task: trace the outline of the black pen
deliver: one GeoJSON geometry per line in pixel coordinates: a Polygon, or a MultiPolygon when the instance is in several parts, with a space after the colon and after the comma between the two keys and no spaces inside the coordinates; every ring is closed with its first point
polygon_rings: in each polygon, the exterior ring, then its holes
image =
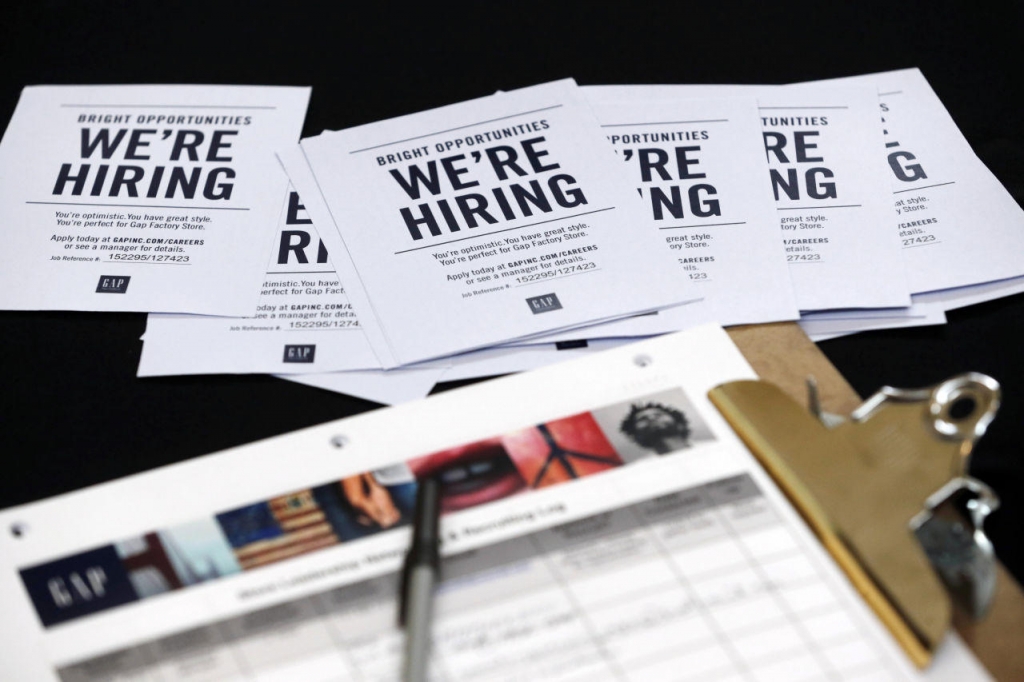
{"type": "Polygon", "coordinates": [[[403,682],[421,682],[426,679],[426,671],[430,645],[433,593],[440,571],[439,542],[440,492],[438,482],[431,477],[419,482],[416,501],[412,541],[402,569],[399,617],[399,625],[406,630],[402,676],[403,682]]]}

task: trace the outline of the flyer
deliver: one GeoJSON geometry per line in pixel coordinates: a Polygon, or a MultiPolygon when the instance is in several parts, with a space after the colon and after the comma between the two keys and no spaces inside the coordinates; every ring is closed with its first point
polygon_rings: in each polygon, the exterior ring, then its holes
{"type": "MultiPolygon", "coordinates": [[[[649,219],[574,82],[568,79],[306,139],[301,147],[333,221],[314,219],[324,234],[330,221],[338,230],[350,260],[335,263],[371,344],[385,368],[664,308],[700,298],[692,285],[677,277],[670,255],[656,249],[658,231],[634,229],[649,219]]],[[[289,175],[303,197],[308,193],[286,163],[289,175]]]]}
{"type": "Polygon", "coordinates": [[[284,374],[274,375],[278,378],[387,405],[394,405],[422,398],[428,395],[441,378],[446,368],[425,368],[419,369],[366,370],[315,374],[284,374]]]}
{"type": "Polygon", "coordinates": [[[275,169],[274,149],[298,140],[311,89],[300,87],[207,86],[35,86],[25,88],[0,145],[0,220],[5,225],[7,242],[0,258],[0,309],[165,312],[239,316],[251,314],[265,270],[263,260],[273,232],[285,181],[275,169]]]}
{"type": "Polygon", "coordinates": [[[554,343],[571,343],[583,340],[596,340],[630,338],[635,339],[692,328],[700,325],[718,321],[715,311],[705,303],[705,299],[698,299],[687,303],[611,321],[514,341],[504,345],[513,346],[546,345],[554,343]]]}
{"type": "Polygon", "coordinates": [[[815,311],[808,311],[801,314],[799,325],[816,341],[821,334],[813,334],[810,330],[823,327],[842,329],[845,334],[875,329],[890,329],[928,324],[944,324],[946,320],[942,306],[923,305],[913,295],[911,306],[896,308],[858,309],[815,311]]]}
{"type": "Polygon", "coordinates": [[[923,326],[944,325],[947,320],[944,312],[941,307],[914,303],[903,315],[891,317],[868,316],[861,318],[830,319],[826,318],[820,319],[813,315],[801,318],[798,323],[801,328],[808,337],[815,342],[870,330],[895,329],[923,326]]]}
{"type": "Polygon", "coordinates": [[[987,679],[985,672],[954,634],[947,638],[927,675],[918,673],[705,396],[712,385],[755,375],[720,328],[705,327],[384,410],[373,411],[0,513],[0,598],[6,609],[0,624],[0,659],[17,679],[93,682],[112,679],[202,680],[397,679],[403,634],[396,625],[397,572],[407,549],[417,482],[428,475],[441,478],[442,581],[436,600],[431,671],[435,679],[664,679],[683,669],[703,678],[794,679],[794,670],[811,679],[987,679]]]}
{"type": "Polygon", "coordinates": [[[947,311],[987,301],[1020,293],[1024,290],[1024,276],[1003,280],[945,290],[914,294],[912,298],[917,303],[938,305],[943,309],[947,311]]]}
{"type": "Polygon", "coordinates": [[[566,341],[542,344],[531,344],[486,348],[450,357],[450,366],[444,370],[439,382],[457,381],[508,374],[536,369],[575,358],[582,357],[637,341],[636,338],[604,338],[566,341]]]}
{"type": "MultiPolygon", "coordinates": [[[[537,360],[555,351],[607,340],[651,335],[688,328],[715,321],[710,310],[701,298],[689,303],[632,317],[519,340],[491,348],[484,348],[428,362],[433,365],[458,357],[457,366],[467,366],[466,357],[472,356],[473,374],[464,375],[456,369],[459,378],[486,376],[530,369],[547,363],[546,359],[537,365],[537,360]],[[519,352],[511,354],[507,350],[518,349],[523,351],[533,348],[529,353],[519,352]],[[490,361],[500,357],[497,367],[491,368],[490,361]]],[[[277,156],[293,184],[306,199],[305,207],[316,223],[333,225],[334,219],[324,200],[316,180],[300,147],[296,145],[279,151],[277,156]]],[[[321,238],[336,258],[347,265],[346,270],[353,271],[345,244],[335,228],[320,231],[321,238]]],[[[362,324],[361,328],[367,337],[374,337],[379,346],[387,343],[379,326],[362,324]]],[[[371,305],[361,288],[346,290],[350,297],[363,300],[365,306],[371,305]]]]}
{"type": "Polygon", "coordinates": [[[768,169],[763,160],[763,144],[755,98],[637,100],[608,97],[593,101],[594,112],[620,158],[629,165],[635,184],[662,236],[662,248],[672,252],[680,275],[699,286],[713,317],[724,326],[798,319],[799,315],[783,244],[778,237],[778,220],[770,185],[763,180],[768,169]]]}
{"type": "MultiPolygon", "coordinates": [[[[272,244],[258,300],[244,319],[207,316],[151,314],[148,319],[138,376],[149,376],[218,373],[315,373],[379,368],[379,363],[364,335],[326,248],[298,193],[289,187],[280,206],[279,227],[272,244]]],[[[282,175],[279,165],[274,171],[282,175]]]]}
{"type": "MultiPolygon", "coordinates": [[[[488,376],[526,370],[566,358],[570,351],[590,346],[604,348],[622,341],[572,339],[545,341],[489,348],[418,364],[408,371],[375,370],[379,365],[337,277],[325,245],[297,192],[289,188],[281,209],[280,232],[271,249],[269,264],[255,316],[240,319],[190,315],[151,314],[148,319],[138,372],[139,377],[218,373],[271,373],[336,392],[347,393],[390,405],[426,395],[442,372],[455,367],[455,379],[488,376]]],[[[691,305],[703,313],[686,328],[713,320],[697,303],[691,305]]]]}
{"type": "Polygon", "coordinates": [[[439,383],[491,377],[530,370],[609,349],[636,340],[632,339],[592,339],[577,342],[495,347],[472,351],[435,362],[424,363],[415,369],[398,368],[387,370],[364,370],[317,373],[274,375],[279,378],[384,404],[393,405],[425,397],[439,383]]]}
{"type": "Polygon", "coordinates": [[[915,68],[797,85],[792,87],[813,89],[847,83],[867,84],[876,89],[884,136],[884,148],[891,188],[891,205],[898,217],[898,233],[903,250],[911,290],[914,294],[972,285],[1024,275],[1024,211],[975,154],[920,70],[915,68]]]}
{"type": "Polygon", "coordinates": [[[887,169],[879,155],[872,155],[868,139],[883,144],[877,122],[877,103],[871,89],[860,85],[805,89],[782,86],[706,86],[668,85],[664,86],[592,86],[585,89],[588,98],[597,105],[610,98],[649,101],[685,97],[756,96],[768,168],[765,173],[776,202],[776,212],[800,310],[897,307],[910,304],[901,255],[885,191],[887,169]]]}

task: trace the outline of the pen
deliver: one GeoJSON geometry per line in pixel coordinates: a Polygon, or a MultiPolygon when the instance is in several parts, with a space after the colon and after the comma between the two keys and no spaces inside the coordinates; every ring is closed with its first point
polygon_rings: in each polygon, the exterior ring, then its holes
{"type": "Polygon", "coordinates": [[[439,535],[440,495],[438,482],[432,478],[425,478],[418,486],[412,541],[402,569],[399,617],[399,625],[406,630],[402,676],[403,682],[420,682],[426,679],[426,670],[430,644],[433,592],[439,573],[439,535]]]}

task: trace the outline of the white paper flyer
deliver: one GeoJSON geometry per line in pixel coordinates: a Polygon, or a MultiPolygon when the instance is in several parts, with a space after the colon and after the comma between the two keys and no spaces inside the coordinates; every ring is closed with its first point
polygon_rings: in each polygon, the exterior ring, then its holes
{"type": "Polygon", "coordinates": [[[672,251],[680,275],[698,285],[714,318],[724,325],[747,324],[798,319],[798,311],[784,248],[778,236],[778,220],[771,188],[763,179],[769,168],[762,160],[764,151],[755,98],[644,100],[603,98],[593,103],[595,114],[620,158],[629,165],[637,187],[662,235],[662,248],[672,251]]]}
{"type": "Polygon", "coordinates": [[[318,374],[300,374],[274,375],[278,378],[337,393],[344,394],[387,405],[393,405],[423,398],[428,395],[447,369],[439,368],[377,370],[348,371],[318,374]]]}
{"type": "Polygon", "coordinates": [[[530,370],[607,350],[634,341],[630,339],[598,339],[586,341],[486,348],[447,358],[442,362],[423,363],[414,369],[398,368],[387,370],[369,370],[345,371],[316,374],[282,374],[277,377],[334,392],[350,395],[385,404],[393,405],[424,397],[430,393],[437,383],[491,377],[530,370]]]}
{"type": "Polygon", "coordinates": [[[791,87],[814,89],[847,83],[868,84],[877,90],[891,190],[891,203],[898,217],[898,228],[911,290],[914,294],[1012,278],[1024,274],[1024,211],[978,158],[919,69],[907,69],[840,79],[798,84],[791,87]]]}
{"type": "Polygon", "coordinates": [[[877,122],[877,102],[870,88],[851,86],[806,90],[780,86],[706,86],[668,85],[664,86],[596,86],[586,88],[587,97],[598,104],[608,98],[654,101],[667,98],[740,96],[757,98],[768,169],[765,174],[776,199],[777,216],[799,306],[802,311],[847,308],[906,307],[910,302],[901,255],[885,190],[888,171],[878,154],[872,154],[869,141],[883,144],[877,122]]]}
{"type": "Polygon", "coordinates": [[[195,313],[237,316],[251,314],[265,269],[264,258],[274,229],[285,181],[275,169],[274,149],[294,143],[300,134],[311,89],[292,87],[204,86],[39,86],[25,88],[0,146],[0,221],[5,227],[7,242],[0,258],[0,309],[49,309],[195,313]]]}
{"type": "MultiPolygon", "coordinates": [[[[657,249],[658,231],[633,229],[647,220],[639,200],[574,81],[560,81],[306,139],[301,146],[349,255],[353,270],[334,259],[360,321],[385,368],[663,308],[699,298],[690,283],[677,277],[670,255],[657,249]]],[[[314,212],[313,218],[323,234],[328,229],[314,212]]],[[[291,177],[301,195],[307,195],[299,180],[291,177]]]]}
{"type": "Polygon", "coordinates": [[[214,373],[315,373],[379,368],[379,364],[362,331],[335,270],[327,249],[307,213],[298,193],[289,188],[280,207],[279,230],[273,243],[258,302],[244,319],[207,316],[151,314],[148,319],[138,375],[149,376],[214,373]]]}

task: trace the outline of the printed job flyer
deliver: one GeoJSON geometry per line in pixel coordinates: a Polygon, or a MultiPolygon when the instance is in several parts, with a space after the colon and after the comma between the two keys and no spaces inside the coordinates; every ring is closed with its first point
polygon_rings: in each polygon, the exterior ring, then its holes
{"type": "Polygon", "coordinates": [[[561,343],[573,343],[587,340],[636,339],[693,328],[700,325],[718,321],[714,310],[707,305],[702,298],[687,303],[659,310],[601,323],[514,341],[505,345],[520,347],[561,343]]]}
{"type": "Polygon", "coordinates": [[[570,345],[599,341],[638,340],[652,336],[679,331],[718,321],[712,308],[705,303],[704,299],[698,299],[689,303],[616,320],[518,340],[499,346],[501,348],[520,348],[546,346],[554,344],[570,345]]]}
{"type": "Polygon", "coordinates": [[[914,304],[937,305],[947,311],[999,298],[1013,295],[1024,291],[1024,277],[1018,277],[981,284],[913,295],[914,304]]]}
{"type": "Polygon", "coordinates": [[[686,99],[646,101],[629,98],[619,100],[609,97],[593,102],[594,112],[621,159],[628,164],[649,212],[661,231],[663,244],[675,257],[679,276],[698,284],[715,319],[725,326],[798,319],[799,315],[783,246],[778,237],[778,224],[771,188],[764,180],[763,145],[755,98],[686,99]]]}
{"type": "MultiPolygon", "coordinates": [[[[368,378],[370,370],[357,370],[358,377],[349,371],[306,374],[308,381],[299,374],[292,375],[295,380],[329,390],[345,393],[354,383],[361,392],[356,394],[381,402],[396,403],[410,399],[408,388],[419,390],[423,385],[425,375],[435,376],[439,368],[445,375],[436,377],[436,381],[447,381],[498,375],[529,370],[563,360],[572,355],[584,353],[587,348],[609,348],[623,342],[606,339],[588,340],[576,338],[570,341],[547,341],[521,346],[513,344],[479,349],[413,365],[416,369],[383,370],[386,375],[399,371],[409,374],[409,379],[368,378]],[[368,385],[374,395],[367,395],[363,387],[368,385]]],[[[308,197],[308,212],[319,223],[333,225],[333,219],[300,148],[296,145],[278,152],[279,159],[295,186],[303,188],[303,196],[308,197]]],[[[340,262],[345,263],[349,255],[336,229],[328,229],[319,234],[340,262]]],[[[377,325],[361,326],[362,334],[368,336],[381,333],[377,325]]],[[[355,298],[364,293],[360,288],[353,292],[355,298]]]]}
{"type": "MultiPolygon", "coordinates": [[[[16,679],[91,682],[102,680],[397,679],[403,634],[396,625],[397,572],[405,553],[418,481],[431,476],[441,482],[442,581],[436,600],[430,679],[660,679],[685,669],[697,680],[755,672],[758,679],[922,679],[705,397],[719,382],[754,376],[721,328],[705,327],[548,368],[323,425],[0,513],[0,598],[6,609],[0,624],[0,657],[16,679]]],[[[986,679],[985,673],[954,636],[944,644],[927,679],[986,679]]]]}
{"type": "Polygon", "coordinates": [[[5,226],[7,242],[0,258],[0,308],[164,312],[241,316],[251,314],[265,269],[263,260],[274,229],[285,180],[275,170],[274,150],[299,138],[310,93],[310,88],[230,86],[38,86],[25,88],[0,146],[0,221],[5,226]]]}
{"type": "Polygon", "coordinates": [[[884,134],[884,147],[889,170],[892,203],[898,218],[898,233],[902,246],[912,293],[920,293],[1016,277],[1024,273],[1024,211],[972,151],[969,144],[919,69],[907,69],[819,82],[798,84],[791,87],[812,89],[846,83],[867,84],[876,89],[884,134]]]}
{"type": "MultiPolygon", "coordinates": [[[[568,350],[615,339],[632,338],[680,330],[715,321],[712,313],[700,299],[686,304],[623,319],[515,341],[498,347],[480,349],[421,363],[416,363],[416,367],[451,364],[459,379],[523,371],[545,365],[563,358],[568,350]]],[[[278,151],[277,156],[293,184],[304,198],[304,206],[315,224],[334,225],[334,218],[326,203],[300,146],[294,145],[278,151]]],[[[347,249],[336,228],[320,231],[322,242],[342,265],[340,269],[354,273],[347,249]]],[[[376,341],[377,346],[387,346],[387,341],[377,324],[360,324],[363,334],[376,341]]],[[[328,390],[340,390],[349,383],[343,375],[337,381],[327,375],[317,383],[328,390]]],[[[361,301],[364,309],[373,308],[362,287],[354,287],[345,292],[352,300],[361,301]]],[[[167,346],[169,353],[178,352],[173,346],[167,346]]]]}
{"type": "Polygon", "coordinates": [[[443,376],[446,367],[416,369],[366,370],[313,374],[279,374],[274,376],[280,379],[351,396],[387,405],[394,405],[426,397],[443,376]]]}
{"type": "Polygon", "coordinates": [[[802,316],[798,323],[806,335],[815,342],[868,330],[895,329],[922,326],[943,325],[947,322],[944,310],[940,306],[915,303],[904,314],[892,317],[872,316],[845,318],[819,318],[814,315],[802,316]]]}
{"type": "MultiPolygon", "coordinates": [[[[335,263],[360,320],[385,368],[663,308],[699,298],[693,286],[677,277],[669,255],[657,250],[658,231],[634,229],[649,219],[574,82],[568,79],[302,140],[302,149],[351,260],[335,263]]],[[[301,184],[292,178],[299,192],[308,200],[301,184]]]]}
{"type": "Polygon", "coordinates": [[[668,98],[741,96],[757,98],[768,169],[765,176],[774,194],[777,216],[800,311],[852,308],[902,307],[910,304],[900,250],[885,196],[886,172],[883,159],[871,154],[869,140],[883,141],[877,125],[877,103],[869,87],[843,86],[806,90],[777,86],[708,86],[670,85],[662,86],[596,86],[585,88],[587,97],[594,103],[626,97],[650,101],[668,98]]]}
{"type": "Polygon", "coordinates": [[[274,243],[255,316],[244,318],[224,318],[209,316],[151,314],[148,319],[138,373],[141,377],[211,373],[275,373],[314,386],[390,404],[425,396],[446,370],[458,366],[457,379],[488,376],[532,369],[571,356],[573,350],[590,347],[609,347],[612,342],[594,341],[551,342],[491,348],[419,364],[408,370],[373,370],[379,366],[332,266],[329,253],[297,192],[289,188],[281,207],[280,236],[274,243]],[[309,381],[295,377],[310,376],[309,381]]]}
{"type": "MultiPolygon", "coordinates": [[[[297,192],[289,188],[280,207],[279,230],[273,243],[258,301],[245,318],[181,315],[149,315],[138,374],[145,376],[215,373],[312,373],[379,368],[379,363],[363,333],[324,245],[297,192]]],[[[279,165],[274,171],[281,174],[279,165]]]]}
{"type": "Polygon", "coordinates": [[[424,397],[430,393],[437,383],[490,377],[531,370],[609,349],[631,342],[636,339],[591,339],[555,343],[492,347],[445,358],[443,362],[431,362],[415,365],[416,369],[365,370],[299,374],[275,375],[279,378],[339,393],[347,394],[385,404],[393,405],[424,397]]]}

